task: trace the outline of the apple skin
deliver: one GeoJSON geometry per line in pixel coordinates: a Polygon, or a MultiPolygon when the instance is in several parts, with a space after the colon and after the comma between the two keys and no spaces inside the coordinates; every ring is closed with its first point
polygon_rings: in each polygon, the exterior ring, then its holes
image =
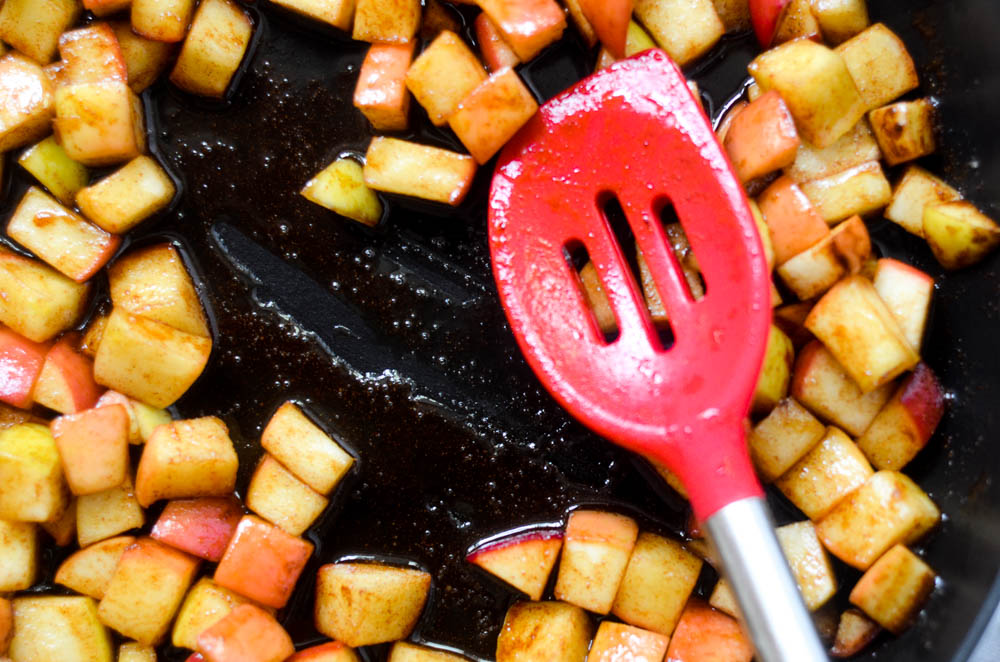
{"type": "Polygon", "coordinates": [[[230,541],[243,514],[243,510],[239,501],[231,497],[205,497],[199,498],[173,500],[168,503],[150,533],[152,538],[203,559],[217,563],[222,557],[230,541]]]}
{"type": "Polygon", "coordinates": [[[602,43],[618,60],[626,57],[626,47],[628,27],[633,12],[633,0],[580,0],[580,6],[586,18],[590,22],[602,43]]]}
{"type": "Polygon", "coordinates": [[[759,43],[764,48],[770,47],[782,14],[791,0],[750,0],[749,4],[752,24],[759,43]]]}
{"type": "Polygon", "coordinates": [[[358,662],[359,659],[356,653],[352,649],[341,642],[331,641],[299,651],[287,659],[286,662],[358,662]]]}
{"type": "Polygon", "coordinates": [[[926,443],[931,437],[943,415],[945,407],[945,393],[935,374],[925,363],[921,362],[916,367],[913,373],[906,382],[900,395],[899,402],[909,415],[923,442],[926,443]]]}
{"type": "Polygon", "coordinates": [[[563,536],[561,531],[541,530],[526,533],[486,543],[469,553],[465,560],[476,565],[527,594],[534,600],[540,599],[557,558],[562,544],[563,536]]]}
{"type": "Polygon", "coordinates": [[[49,351],[35,390],[34,399],[38,403],[65,414],[71,414],[93,407],[105,389],[101,387],[95,382],[93,374],[93,361],[75,350],[75,338],[69,336],[58,341],[49,351]]]}
{"type": "Polygon", "coordinates": [[[0,328],[0,401],[22,409],[30,407],[32,403],[32,394],[35,383],[42,370],[50,345],[46,343],[36,343],[7,328],[0,328]]]}
{"type": "Polygon", "coordinates": [[[508,67],[513,67],[520,63],[520,59],[503,38],[495,24],[489,18],[485,13],[479,13],[474,22],[476,37],[479,43],[481,52],[488,69],[492,72],[496,72],[508,67]]]}

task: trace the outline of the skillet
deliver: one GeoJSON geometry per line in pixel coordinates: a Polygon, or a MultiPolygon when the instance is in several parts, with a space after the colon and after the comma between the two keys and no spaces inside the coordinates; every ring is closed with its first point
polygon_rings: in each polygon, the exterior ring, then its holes
{"type": "MultiPolygon", "coordinates": [[[[160,83],[145,96],[153,113],[151,145],[181,183],[182,196],[170,211],[133,232],[132,244],[167,239],[179,242],[198,276],[217,337],[210,368],[176,408],[183,417],[217,413],[227,421],[241,456],[241,490],[258,458],[261,427],[282,401],[295,398],[360,459],[359,467],[310,536],[318,548],[283,619],[300,645],[317,639],[311,624],[313,578],[319,564],[350,556],[379,557],[421,565],[434,573],[434,591],[414,637],[490,660],[511,593],[463,560],[468,548],[486,536],[519,527],[562,522],[572,506],[595,505],[632,514],[646,530],[681,531],[686,515],[682,502],[633,458],[577,425],[542,389],[519,355],[490,277],[484,205],[492,167],[483,167],[467,201],[456,210],[389,197],[384,222],[371,231],[310,204],[296,193],[304,182],[342,152],[363,153],[371,134],[362,116],[351,107],[351,95],[365,46],[259,1],[253,7],[257,35],[234,94],[223,104],[205,104],[160,83]]],[[[940,279],[924,354],[951,393],[948,412],[930,445],[908,469],[948,516],[922,549],[942,580],[915,626],[898,638],[882,637],[861,660],[985,662],[1000,659],[986,626],[1000,599],[1000,491],[995,431],[1000,429],[1000,291],[997,256],[959,274],[943,274],[925,244],[889,223],[874,220],[871,234],[882,254],[904,259],[940,279]]],[[[883,20],[903,38],[917,62],[925,92],[940,101],[941,151],[927,163],[995,219],[999,214],[1000,144],[993,118],[1000,103],[1000,4],[992,0],[868,0],[873,20],[883,20]]],[[[755,45],[749,35],[728,35],[714,53],[688,71],[701,85],[709,111],[717,116],[741,86],[755,45]]],[[[547,99],[589,72],[593,60],[570,29],[564,39],[521,71],[540,99],[547,99]]],[[[417,108],[410,138],[458,149],[448,133],[432,128],[417,108]]],[[[28,182],[15,172],[1,210],[8,212],[28,182]]],[[[775,497],[772,505],[780,520],[797,518],[790,505],[775,497]]],[[[183,661],[183,651],[166,649],[161,659],[183,661]]],[[[858,574],[840,567],[843,584],[854,583],[858,574]]],[[[61,553],[47,549],[50,576],[61,553]]]]}

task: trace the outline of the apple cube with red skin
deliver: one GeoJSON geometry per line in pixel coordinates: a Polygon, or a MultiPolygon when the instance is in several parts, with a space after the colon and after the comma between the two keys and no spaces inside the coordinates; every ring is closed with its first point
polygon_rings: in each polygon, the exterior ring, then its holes
{"type": "Polygon", "coordinates": [[[591,622],[585,611],[578,606],[556,601],[539,602],[519,602],[510,607],[506,615],[501,632],[498,638],[495,658],[497,662],[581,662],[586,657],[593,629],[591,622]]]}
{"type": "Polygon", "coordinates": [[[766,49],[772,45],[779,20],[790,0],[748,0],[751,23],[759,44],[766,49]]]}
{"type": "Polygon", "coordinates": [[[354,104],[365,116],[377,131],[394,131],[405,130],[408,126],[410,95],[406,85],[406,75],[414,56],[415,40],[398,44],[373,44],[369,49],[363,62],[354,94],[354,104]]]}
{"type": "Polygon", "coordinates": [[[388,137],[376,137],[372,141],[366,154],[364,170],[365,184],[375,190],[406,195],[456,206],[462,202],[468,192],[477,169],[475,161],[472,157],[444,149],[388,137]]]}
{"type": "Polygon", "coordinates": [[[196,419],[175,421],[158,427],[145,446],[138,468],[136,480],[136,495],[140,504],[146,507],[159,499],[168,498],[219,496],[229,495],[234,491],[238,464],[238,458],[224,422],[215,417],[204,417],[196,419]]]}
{"type": "Polygon", "coordinates": [[[7,328],[0,327],[0,401],[22,409],[29,408],[33,402],[32,395],[35,384],[44,364],[49,348],[48,343],[36,343],[7,328]]]}
{"type": "Polygon", "coordinates": [[[316,588],[315,619],[316,629],[327,636],[353,647],[375,644],[407,638],[413,630],[427,600],[431,583],[431,574],[414,568],[404,568],[375,563],[342,563],[323,565],[318,572],[316,588]]]}
{"type": "Polygon", "coordinates": [[[248,49],[253,32],[253,23],[241,4],[228,0],[201,0],[169,79],[173,84],[190,93],[213,98],[223,98],[248,49]]]}
{"type": "Polygon", "coordinates": [[[468,658],[460,655],[402,641],[398,641],[393,645],[386,662],[467,662],[468,658]]]}
{"type": "Polygon", "coordinates": [[[714,609],[698,598],[692,598],[685,607],[671,638],[666,658],[672,662],[750,662],[753,657],[753,647],[735,619],[714,609]]]}
{"type": "Polygon", "coordinates": [[[373,43],[405,43],[413,40],[420,25],[421,9],[419,0],[357,0],[354,16],[353,39],[373,43]]]}
{"type": "Polygon", "coordinates": [[[475,54],[455,32],[443,31],[434,40],[413,62],[406,75],[406,85],[434,124],[443,126],[465,98],[482,83],[487,80],[487,74],[475,54]]]}
{"type": "Polygon", "coordinates": [[[829,234],[829,227],[820,215],[816,212],[808,198],[791,177],[783,176],[774,182],[759,196],[757,201],[770,233],[777,266],[781,265],[816,244],[829,234]]]}
{"type": "Polygon", "coordinates": [[[260,445],[300,479],[319,493],[326,495],[341,481],[354,462],[354,458],[305,415],[294,402],[283,403],[269,421],[262,434],[260,445]]]}
{"type": "Polygon", "coordinates": [[[815,305],[806,321],[806,326],[827,348],[864,392],[868,393],[914,367],[919,360],[919,356],[909,344],[895,319],[869,280],[859,274],[845,278],[835,286],[815,305]]]}
{"type": "Polygon", "coordinates": [[[610,612],[620,585],[624,577],[638,534],[638,527],[635,521],[628,517],[609,512],[586,510],[577,510],[570,514],[567,524],[555,590],[555,598],[604,615],[610,612]]]}
{"type": "Polygon", "coordinates": [[[903,545],[895,545],[868,569],[851,592],[850,601],[883,627],[897,635],[901,634],[910,624],[934,588],[937,576],[928,565],[903,545]]]}
{"type": "Polygon", "coordinates": [[[98,600],[102,599],[124,551],[137,540],[131,536],[119,536],[94,543],[72,554],[61,563],[54,577],[54,582],[70,589],[98,600]]]}
{"type": "Polygon", "coordinates": [[[626,37],[633,10],[633,0],[579,0],[580,7],[588,22],[593,28],[598,38],[614,57],[620,59],[626,57],[626,37]]]}
{"type": "Polygon", "coordinates": [[[748,105],[734,118],[725,137],[724,146],[733,164],[737,175],[744,183],[790,165],[794,162],[800,142],[793,117],[778,92],[772,90],[763,94],[748,105]]]}
{"type": "Polygon", "coordinates": [[[684,66],[698,58],[714,46],[723,35],[725,29],[715,10],[712,0],[635,0],[634,11],[637,19],[649,32],[662,49],[680,66],[684,66]]]}
{"type": "Polygon", "coordinates": [[[89,291],[88,285],[77,283],[38,261],[0,248],[0,290],[6,295],[0,298],[0,322],[34,342],[44,342],[77,322],[84,311],[89,291]]]}
{"type": "Polygon", "coordinates": [[[94,406],[104,390],[93,379],[93,362],[87,357],[75,350],[76,340],[73,336],[64,336],[48,352],[41,372],[35,385],[33,397],[36,403],[64,414],[70,414],[82,411],[94,406]]]}
{"type": "MultiPolygon", "coordinates": [[[[0,59],[0,97],[6,101],[0,108],[0,150],[6,151],[26,145],[41,139],[49,132],[51,120],[55,113],[53,85],[38,64],[18,53],[10,53],[0,59]]],[[[6,3],[4,9],[11,4],[6,3]]]]}
{"type": "Polygon", "coordinates": [[[164,42],[177,42],[182,41],[187,33],[196,2],[196,0],[132,0],[131,7],[131,22],[133,31],[142,36],[149,39],[164,42]]]}
{"type": "Polygon", "coordinates": [[[848,658],[858,654],[869,644],[873,641],[881,630],[880,626],[857,609],[852,608],[844,611],[841,615],[838,625],[833,645],[830,652],[833,658],[848,658]]]}
{"type": "Polygon", "coordinates": [[[290,535],[279,528],[255,516],[247,515],[242,518],[214,574],[214,579],[218,584],[237,592],[263,605],[278,608],[283,607],[290,598],[299,576],[313,551],[313,545],[305,540],[290,535]]]}
{"type": "Polygon", "coordinates": [[[121,485],[126,479],[128,463],[128,415],[123,406],[116,405],[93,409],[89,409],[73,415],[62,416],[52,421],[51,428],[62,462],[64,474],[70,490],[75,494],[90,494],[121,485]]]}
{"type": "Polygon", "coordinates": [[[750,454],[756,468],[763,480],[770,482],[781,476],[793,466],[823,438],[826,430],[825,426],[793,398],[785,398],[763,419],[754,427],[748,436],[748,446],[750,454]]]}
{"type": "Polygon", "coordinates": [[[113,656],[110,637],[98,617],[98,611],[92,598],[79,596],[26,596],[13,599],[14,634],[8,653],[11,660],[18,662],[112,662],[113,656]]]}
{"type": "Polygon", "coordinates": [[[37,529],[35,523],[0,520],[0,593],[5,593],[29,589],[36,581],[38,552],[37,529]]]}
{"type": "Polygon", "coordinates": [[[879,413],[865,432],[857,441],[859,447],[877,469],[901,470],[926,445],[943,416],[945,405],[945,395],[944,390],[934,373],[925,363],[919,363],[912,374],[905,380],[893,397],[879,413]]]}
{"type": "Polygon", "coordinates": [[[360,658],[352,648],[341,642],[332,641],[325,643],[310,647],[299,651],[290,657],[286,662],[360,662],[360,658]]]}
{"type": "Polygon", "coordinates": [[[546,531],[535,531],[487,543],[476,549],[467,556],[467,560],[525,593],[533,600],[540,600],[559,554],[563,540],[562,532],[546,531]]]}
{"type": "Polygon", "coordinates": [[[234,497],[209,497],[173,500],[168,502],[150,533],[152,538],[200,558],[213,562],[220,561],[235,532],[243,513],[242,504],[234,497]]]}
{"type": "Polygon", "coordinates": [[[449,125],[479,164],[484,164],[495,154],[534,116],[538,109],[537,102],[514,69],[506,69],[492,75],[463,99],[448,120],[449,125]]]}
{"type": "Polygon", "coordinates": [[[59,37],[75,23],[81,12],[80,0],[57,0],[42,2],[35,0],[12,0],[5,3],[0,11],[0,39],[11,47],[42,65],[49,63],[56,54],[59,37]]]}
{"type": "Polygon", "coordinates": [[[619,662],[623,660],[662,660],[668,647],[669,638],[661,634],[622,624],[604,620],[599,626],[586,660],[593,662],[619,662]]]}
{"type": "Polygon", "coordinates": [[[694,589],[703,564],[699,558],[689,552],[679,543],[664,537],[645,532],[640,534],[630,557],[626,571],[614,601],[612,613],[627,623],[669,636],[673,632],[685,604],[694,589]]]}
{"type": "Polygon", "coordinates": [[[829,426],[823,439],[798,462],[775,482],[779,490],[810,519],[817,520],[829,512],[844,498],[863,484],[874,472],[868,461],[854,442],[840,429],[829,426]]]}
{"type": "Polygon", "coordinates": [[[209,578],[203,576],[189,591],[178,611],[172,630],[171,642],[174,647],[196,649],[199,636],[239,606],[249,603],[249,599],[244,597],[217,584],[209,578]]]}
{"type": "Polygon", "coordinates": [[[934,279],[924,272],[891,258],[881,258],[877,264],[873,284],[877,292],[896,320],[909,344],[917,351],[921,347],[934,289],[934,279]]]}
{"type": "Polygon", "coordinates": [[[31,187],[24,195],[6,226],[8,235],[50,265],[68,277],[78,282],[86,281],[105,265],[120,245],[121,238],[108,233],[61,204],[39,188],[31,187]]]}
{"type": "Polygon", "coordinates": [[[503,37],[496,25],[486,13],[479,13],[474,22],[474,27],[477,39],[483,59],[488,69],[492,72],[497,72],[507,68],[514,67],[520,63],[520,59],[503,37]]]}
{"type": "Polygon", "coordinates": [[[528,62],[543,49],[560,38],[566,26],[565,14],[554,0],[477,0],[477,3],[498,27],[507,42],[522,61],[528,62]]]}
{"type": "Polygon", "coordinates": [[[55,94],[55,105],[56,117],[52,123],[57,139],[71,159],[88,166],[105,166],[133,159],[146,150],[145,124],[142,103],[125,81],[113,80],[97,82],[65,84],[57,87],[55,94]]]}
{"type": "Polygon", "coordinates": [[[97,225],[108,232],[123,234],[168,205],[176,194],[176,187],[164,169],[151,157],[140,155],[118,170],[99,181],[78,191],[76,195],[76,201],[82,213],[97,225]]]}
{"type": "Polygon", "coordinates": [[[267,612],[252,604],[243,604],[232,611],[215,624],[199,635],[197,648],[207,662],[282,662],[295,652],[291,638],[281,625],[267,612]]]}
{"type": "Polygon", "coordinates": [[[148,538],[141,538],[126,549],[119,562],[100,602],[98,612],[102,622],[124,635],[146,645],[155,645],[162,640],[198,569],[199,561],[193,557],[148,538]]]}
{"type": "Polygon", "coordinates": [[[137,501],[130,473],[122,485],[97,493],[79,496],[76,501],[76,526],[78,543],[83,547],[133,529],[142,527],[145,521],[144,511],[137,501]]]}
{"type": "Polygon", "coordinates": [[[69,503],[69,492],[64,479],[56,443],[47,427],[32,423],[24,423],[0,430],[0,519],[25,522],[45,522],[59,517],[69,503]]]}
{"type": "Polygon", "coordinates": [[[817,524],[817,533],[827,549],[843,561],[861,570],[866,570],[887,550],[895,544],[909,544],[917,540],[935,526],[940,518],[940,512],[928,495],[907,476],[893,471],[879,471],[861,487],[846,498],[817,524]]]}

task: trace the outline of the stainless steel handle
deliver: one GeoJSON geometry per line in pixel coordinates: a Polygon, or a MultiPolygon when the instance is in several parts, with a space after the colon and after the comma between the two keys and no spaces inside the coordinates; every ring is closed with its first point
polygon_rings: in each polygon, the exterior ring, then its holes
{"type": "Polygon", "coordinates": [[[753,641],[759,662],[830,662],[827,656],[773,531],[773,524],[763,498],[752,497],[731,503],[710,517],[706,523],[709,534],[740,607],[748,631],[753,641]]]}

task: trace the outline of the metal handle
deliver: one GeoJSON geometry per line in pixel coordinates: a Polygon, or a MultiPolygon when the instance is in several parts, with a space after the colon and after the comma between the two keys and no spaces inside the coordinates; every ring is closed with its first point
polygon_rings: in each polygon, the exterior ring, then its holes
{"type": "Polygon", "coordinates": [[[731,503],[707,519],[707,529],[723,567],[723,572],[733,589],[760,662],[830,662],[776,538],[769,513],[763,498],[751,497],[731,503]]]}

